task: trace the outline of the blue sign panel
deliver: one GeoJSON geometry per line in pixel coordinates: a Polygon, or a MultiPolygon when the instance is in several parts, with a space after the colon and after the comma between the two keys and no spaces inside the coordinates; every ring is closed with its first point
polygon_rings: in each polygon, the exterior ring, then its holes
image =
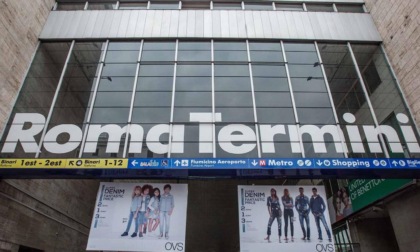
{"type": "Polygon", "coordinates": [[[235,159],[221,158],[159,158],[153,159],[130,158],[128,161],[128,169],[416,169],[420,168],[420,159],[366,159],[344,158],[314,158],[297,158],[293,159],[283,158],[266,158],[244,159],[239,158],[235,159]]]}

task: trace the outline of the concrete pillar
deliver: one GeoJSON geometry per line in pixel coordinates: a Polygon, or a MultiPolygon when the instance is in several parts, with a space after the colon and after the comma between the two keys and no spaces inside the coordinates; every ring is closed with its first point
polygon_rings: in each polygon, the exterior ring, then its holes
{"type": "MultiPolygon", "coordinates": [[[[352,235],[353,242],[360,243],[360,250],[363,252],[394,252],[398,251],[398,245],[396,241],[392,224],[389,218],[373,218],[371,219],[362,219],[355,222],[353,227],[356,227],[356,231],[358,240],[355,240],[352,235]]],[[[354,229],[352,233],[354,233],[354,229]]]]}
{"type": "Polygon", "coordinates": [[[418,251],[418,242],[420,239],[419,225],[420,221],[420,189],[417,188],[413,191],[409,191],[397,197],[389,203],[388,202],[387,207],[398,244],[400,252],[407,252],[418,251]]]}

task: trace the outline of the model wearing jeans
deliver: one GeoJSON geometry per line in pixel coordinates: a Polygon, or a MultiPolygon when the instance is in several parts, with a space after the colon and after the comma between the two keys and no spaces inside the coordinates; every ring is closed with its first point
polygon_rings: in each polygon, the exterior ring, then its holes
{"type": "Polygon", "coordinates": [[[267,199],[267,206],[269,214],[269,219],[267,229],[267,237],[264,239],[271,243],[270,239],[271,231],[272,222],[273,224],[275,218],[276,220],[277,218],[278,230],[279,241],[281,244],[281,219],[282,213],[281,211],[279,199],[274,188],[273,187],[270,191],[271,195],[267,199]]]}
{"type": "Polygon", "coordinates": [[[142,196],[141,198],[141,193],[142,189],[141,186],[136,186],[133,190],[132,199],[130,208],[130,212],[126,230],[125,231],[121,236],[127,236],[131,226],[133,220],[134,218],[135,225],[135,229],[131,237],[135,237],[137,236],[138,224],[138,220],[137,220],[141,202],[142,196]]]}
{"type": "Polygon", "coordinates": [[[145,220],[147,224],[147,215],[146,217],[147,210],[147,206],[150,199],[149,191],[149,187],[150,186],[147,185],[143,186],[142,194],[141,199],[142,197],[139,213],[138,222],[139,232],[139,236],[140,238],[143,237],[144,229],[148,226],[145,224],[145,220]]]}
{"type": "Polygon", "coordinates": [[[284,194],[282,197],[282,201],[284,208],[285,234],[285,239],[287,243],[288,241],[288,225],[290,220],[291,240],[293,243],[294,239],[294,228],[293,219],[294,215],[293,208],[294,208],[293,199],[289,194],[289,190],[288,189],[284,189],[284,194]]]}
{"type": "Polygon", "coordinates": [[[309,204],[309,199],[306,195],[302,194],[304,193],[304,189],[300,186],[299,191],[300,194],[296,197],[295,202],[295,207],[299,215],[299,220],[301,228],[302,228],[303,236],[302,240],[306,240],[310,241],[310,230],[309,211],[310,213],[309,204]],[[304,220],[306,223],[306,229],[305,231],[304,220]]]}
{"type": "Polygon", "coordinates": [[[165,238],[168,239],[169,237],[170,221],[170,217],[172,214],[174,207],[174,199],[173,195],[170,194],[171,188],[172,187],[168,184],[164,186],[164,194],[161,196],[160,201],[159,211],[160,223],[160,234],[159,238],[163,237],[164,230],[165,232],[165,238]]]}
{"type": "Polygon", "coordinates": [[[318,231],[318,238],[321,242],[322,240],[322,231],[320,225],[321,221],[326,231],[328,236],[329,242],[331,242],[331,233],[329,228],[326,222],[326,220],[324,216],[324,212],[326,208],[324,201],[321,196],[317,194],[317,190],[318,189],[314,188],[312,190],[313,194],[310,200],[310,205],[309,203],[310,209],[311,211],[314,216],[318,231]]]}
{"type": "Polygon", "coordinates": [[[159,188],[155,188],[153,191],[153,195],[154,195],[151,199],[148,205],[149,213],[149,217],[148,215],[149,221],[148,230],[149,234],[154,231],[155,231],[158,226],[159,226],[159,213],[160,197],[160,192],[159,188]],[[152,223],[155,222],[155,224],[152,223]]]}

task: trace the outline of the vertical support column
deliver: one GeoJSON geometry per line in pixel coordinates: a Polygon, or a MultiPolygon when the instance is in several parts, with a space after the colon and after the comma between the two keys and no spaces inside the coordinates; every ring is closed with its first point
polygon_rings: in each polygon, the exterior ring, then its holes
{"type": "Polygon", "coordinates": [[[84,10],[88,10],[88,4],[89,4],[87,0],[85,3],[84,10]]]}
{"type": "Polygon", "coordinates": [[[211,43],[211,72],[212,98],[212,136],[213,158],[216,158],[216,129],[215,122],[216,124],[215,107],[215,73],[214,54],[214,41],[212,38],[211,43]]]}
{"type": "Polygon", "coordinates": [[[178,47],[179,41],[177,38],[176,43],[175,51],[174,64],[173,80],[172,97],[171,105],[170,120],[169,135],[168,154],[168,158],[171,156],[172,140],[173,123],[174,111],[175,96],[176,86],[177,65],[178,51],[178,47]]]}
{"type": "Polygon", "coordinates": [[[115,8],[117,11],[119,9],[120,1],[117,1],[115,8]]]}
{"type": "Polygon", "coordinates": [[[303,3],[303,10],[306,11],[307,11],[307,8],[305,3],[303,3]]]}
{"type": "Polygon", "coordinates": [[[332,108],[336,124],[336,126],[340,136],[340,139],[344,153],[344,154],[346,158],[348,157],[348,153],[347,146],[345,142],[345,139],[343,134],[341,134],[341,130],[339,121],[334,102],[330,88],[328,79],[327,78],[324,66],[322,59],[317,42],[315,40],[315,46],[317,54],[321,68],[324,80],[328,94],[330,103],[332,108]]]}
{"type": "Polygon", "coordinates": [[[250,41],[246,40],[247,51],[248,63],[250,79],[251,87],[251,92],[252,98],[253,108],[255,127],[256,138],[257,146],[258,157],[261,158],[261,146],[259,134],[259,126],[258,122],[256,106],[255,93],[253,79],[252,67],[251,62],[250,50],[249,46],[249,42],[250,41]]]}
{"type": "Polygon", "coordinates": [[[75,42],[75,40],[72,41],[72,42],[63,67],[57,87],[54,95],[52,103],[49,110],[48,114],[42,134],[40,140],[37,152],[36,153],[35,158],[38,158],[41,152],[46,132],[49,125],[54,108],[61,88],[64,77],[64,74],[65,76],[68,65],[68,63],[71,57],[75,42]]]}
{"type": "Polygon", "coordinates": [[[272,2],[272,6],[274,11],[276,10],[275,2],[272,2]]]}
{"type": "Polygon", "coordinates": [[[300,125],[297,112],[296,105],[294,97],[293,89],[290,76],[287,59],[285,51],[285,49],[283,41],[281,41],[280,40],[283,57],[285,63],[285,67],[287,78],[289,89],[290,94],[293,108],[296,125],[298,134],[299,143],[301,150],[302,158],[305,158],[305,153],[303,144],[300,132],[300,125]]]}
{"type": "Polygon", "coordinates": [[[86,121],[85,131],[83,133],[83,137],[80,150],[79,157],[80,158],[82,157],[88,131],[89,130],[90,122],[95,101],[98,88],[102,73],[105,59],[108,48],[109,42],[109,40],[107,40],[104,47],[99,63],[99,67],[98,74],[94,88],[91,102],[90,103],[88,114],[86,121]]]}
{"type": "Polygon", "coordinates": [[[335,3],[333,3],[333,6],[334,12],[338,12],[338,10],[335,3]]]}
{"type": "MultiPolygon", "coordinates": [[[[350,42],[347,42],[347,46],[349,51],[356,71],[363,91],[370,111],[374,121],[375,125],[378,129],[380,131],[379,124],[376,115],[369,97],[369,95],[366,88],[365,83],[362,76],[356,59],[352,49],[351,46],[350,42]]],[[[384,153],[386,158],[390,157],[388,152],[382,132],[381,131],[379,135],[379,139],[384,153]]]]}
{"type": "Polygon", "coordinates": [[[125,141],[123,153],[123,158],[127,157],[128,142],[131,124],[132,122],[132,116],[134,107],[134,103],[137,89],[138,78],[140,67],[140,63],[141,59],[142,51],[144,40],[142,40],[140,45],[138,57],[137,62],[136,72],[135,74],[131,100],[129,114],[127,128],[125,141]]]}

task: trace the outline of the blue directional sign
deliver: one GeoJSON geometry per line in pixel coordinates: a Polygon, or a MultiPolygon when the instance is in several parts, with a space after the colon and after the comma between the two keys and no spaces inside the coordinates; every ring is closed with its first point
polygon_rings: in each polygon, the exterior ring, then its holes
{"type": "Polygon", "coordinates": [[[420,168],[420,159],[367,159],[345,158],[324,158],[320,159],[314,158],[296,158],[292,159],[284,158],[253,158],[255,159],[227,158],[160,158],[152,159],[130,158],[128,161],[128,169],[416,169],[420,168]]]}

